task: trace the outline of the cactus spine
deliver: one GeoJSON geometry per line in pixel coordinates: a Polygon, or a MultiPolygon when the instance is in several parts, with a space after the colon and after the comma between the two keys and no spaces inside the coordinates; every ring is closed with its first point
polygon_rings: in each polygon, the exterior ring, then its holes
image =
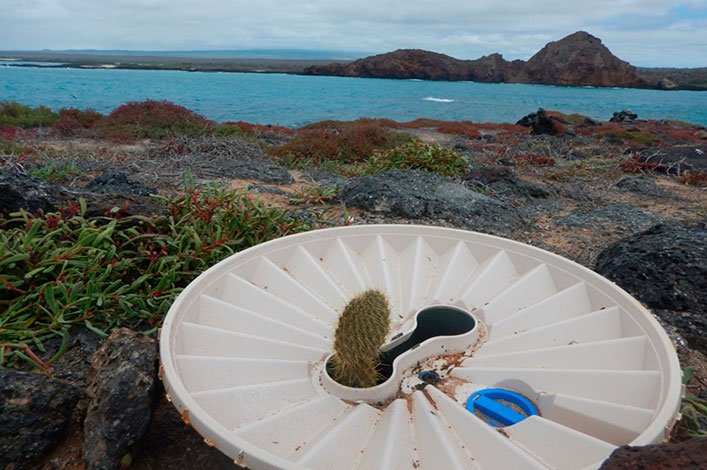
{"type": "Polygon", "coordinates": [[[359,388],[371,387],[377,384],[378,376],[377,368],[379,361],[380,349],[383,345],[390,326],[390,309],[385,295],[376,289],[369,289],[358,295],[348,303],[339,319],[335,333],[334,349],[335,353],[331,360],[333,368],[333,378],[343,385],[359,388]]]}

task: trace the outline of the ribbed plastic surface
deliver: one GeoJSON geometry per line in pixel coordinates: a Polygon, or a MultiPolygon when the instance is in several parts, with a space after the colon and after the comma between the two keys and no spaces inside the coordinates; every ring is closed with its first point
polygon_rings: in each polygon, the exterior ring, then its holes
{"type": "Polygon", "coordinates": [[[675,351],[661,327],[637,301],[603,277],[566,259],[517,242],[466,231],[409,225],[376,225],[321,230],[275,240],[236,254],[203,273],[179,296],[167,316],[160,337],[165,385],[176,407],[207,440],[240,464],[253,468],[365,469],[420,468],[440,469],[577,468],[596,467],[619,445],[645,445],[663,440],[677,416],[681,393],[680,370],[675,351]],[[414,386],[419,370],[408,370],[401,390],[382,404],[353,401],[322,384],[323,365],[331,350],[337,317],[351,297],[372,286],[385,292],[392,304],[390,339],[413,328],[417,311],[432,305],[452,305],[473,314],[479,330],[459,354],[428,359],[424,368],[438,368],[441,381],[425,386],[414,386]],[[466,400],[474,391],[496,387],[517,391],[537,405],[540,414],[497,429],[465,409],[466,400]]]}

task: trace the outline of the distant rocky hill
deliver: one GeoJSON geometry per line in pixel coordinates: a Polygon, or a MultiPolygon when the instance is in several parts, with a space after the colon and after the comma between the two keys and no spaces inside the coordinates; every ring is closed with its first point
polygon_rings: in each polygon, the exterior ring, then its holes
{"type": "Polygon", "coordinates": [[[415,49],[407,49],[360,59],[347,64],[335,63],[319,66],[313,66],[305,69],[305,74],[320,75],[329,75],[374,78],[388,78],[436,80],[446,80],[455,81],[467,79],[468,74],[465,62],[443,54],[415,49]]]}
{"type": "Polygon", "coordinates": [[[364,58],[348,63],[335,63],[309,67],[304,70],[304,74],[378,78],[415,79],[459,81],[464,80],[499,83],[525,83],[580,86],[650,87],[655,85],[640,77],[635,67],[613,55],[600,39],[580,30],[558,41],[549,43],[526,62],[521,60],[507,61],[499,54],[493,54],[474,60],[460,60],[443,54],[415,49],[406,49],[364,58]]]}
{"type": "Polygon", "coordinates": [[[602,44],[601,40],[585,32],[580,31],[570,35],[558,41],[549,43],[527,61],[525,68],[529,83],[535,83],[565,85],[617,86],[626,87],[644,86],[645,84],[638,75],[635,67],[613,55],[606,46],[602,44]]]}

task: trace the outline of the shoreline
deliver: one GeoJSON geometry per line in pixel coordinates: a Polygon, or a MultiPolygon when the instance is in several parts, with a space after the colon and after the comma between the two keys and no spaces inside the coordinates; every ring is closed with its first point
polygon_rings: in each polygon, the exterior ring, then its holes
{"type": "MultiPolygon", "coordinates": [[[[296,124],[291,124],[268,120],[229,118],[214,118],[201,111],[185,106],[189,110],[203,116],[215,125],[238,123],[267,128],[284,128],[295,131],[305,128],[331,123],[345,123],[366,121],[377,122],[388,122],[402,127],[421,121],[433,122],[435,126],[440,123],[451,124],[501,126],[518,124],[518,117],[523,117],[522,113],[517,116],[497,120],[457,119],[447,119],[434,116],[421,114],[410,118],[398,118],[381,115],[362,115],[354,117],[331,117],[319,118],[296,124]]],[[[142,100],[125,100],[106,110],[99,110],[89,106],[53,105],[29,103],[21,100],[13,99],[0,99],[0,105],[7,104],[27,107],[45,108],[57,117],[64,110],[90,111],[96,112],[104,117],[126,104],[149,102],[164,103],[172,105],[178,103],[169,99],[146,98],[142,100]]],[[[672,117],[646,117],[636,114],[635,119],[622,123],[631,123],[642,126],[650,124],[665,126],[686,126],[703,130],[707,136],[707,122],[702,122],[672,117]]],[[[611,116],[600,116],[571,110],[540,106],[537,111],[544,110],[551,114],[562,116],[598,125],[611,122],[611,116]]],[[[619,107],[612,114],[633,114],[633,110],[619,107]]],[[[482,85],[527,85],[514,83],[500,84],[492,84],[473,82],[482,85]]],[[[111,68],[100,68],[96,67],[89,70],[116,70],[111,68]]],[[[280,72],[267,72],[273,75],[288,75],[280,72]]],[[[609,87],[582,87],[586,88],[609,89],[609,87]]],[[[563,87],[559,85],[538,85],[548,87],[563,87]]],[[[441,99],[427,99],[424,101],[436,101],[441,99]]],[[[534,111],[527,111],[526,115],[534,114],[534,111]]],[[[0,124],[0,130],[8,125],[0,124]]],[[[71,67],[50,67],[72,69],[71,67]]],[[[359,78],[357,77],[342,77],[346,78],[359,78]]]]}
{"type": "Polygon", "coordinates": [[[288,73],[297,74],[309,66],[329,64],[335,61],[334,59],[299,59],[243,58],[176,57],[97,54],[47,53],[39,52],[1,51],[0,55],[4,59],[8,59],[6,66],[19,67],[76,68],[100,68],[105,65],[110,65],[117,69],[160,70],[200,71],[255,73],[288,73]],[[41,66],[14,64],[18,61],[61,63],[61,65],[41,66]]]}
{"type": "MultiPolygon", "coordinates": [[[[338,75],[322,75],[307,73],[306,69],[313,66],[336,64],[349,64],[353,60],[320,59],[246,58],[235,57],[231,58],[150,56],[46,52],[26,51],[0,51],[0,64],[9,67],[87,69],[144,70],[164,70],[196,72],[249,73],[274,74],[279,73],[306,76],[340,76],[338,75]],[[18,61],[60,63],[55,65],[16,64],[18,61]]],[[[597,88],[617,88],[668,91],[707,91],[707,86],[680,85],[674,88],[667,89],[648,84],[644,86],[593,86],[597,88]]],[[[662,68],[637,67],[642,74],[649,76],[659,72],[668,70],[681,74],[700,76],[707,75],[707,68],[662,68]]],[[[571,88],[581,88],[587,86],[579,84],[532,83],[517,81],[474,82],[475,83],[498,83],[555,86],[571,88]]],[[[452,82],[458,80],[422,80],[427,81],[452,82]]],[[[386,79],[400,79],[392,76],[386,79]]],[[[348,77],[352,78],[368,78],[366,77],[348,77]]]]}

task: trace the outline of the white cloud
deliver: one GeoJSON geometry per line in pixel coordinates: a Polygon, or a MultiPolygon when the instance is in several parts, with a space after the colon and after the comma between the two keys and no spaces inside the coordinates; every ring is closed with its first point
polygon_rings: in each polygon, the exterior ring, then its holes
{"type": "Polygon", "coordinates": [[[508,58],[527,58],[549,41],[581,29],[600,37],[621,58],[640,65],[707,66],[704,56],[707,45],[705,14],[690,18],[675,13],[675,7],[705,13],[706,0],[600,0],[577,2],[562,0],[479,0],[464,2],[457,0],[335,0],[301,0],[296,2],[280,0],[204,0],[200,2],[181,0],[0,0],[0,49],[84,48],[139,49],[203,49],[296,48],[382,52],[400,48],[413,47],[439,51],[463,58],[472,58],[498,51],[508,58]]]}

